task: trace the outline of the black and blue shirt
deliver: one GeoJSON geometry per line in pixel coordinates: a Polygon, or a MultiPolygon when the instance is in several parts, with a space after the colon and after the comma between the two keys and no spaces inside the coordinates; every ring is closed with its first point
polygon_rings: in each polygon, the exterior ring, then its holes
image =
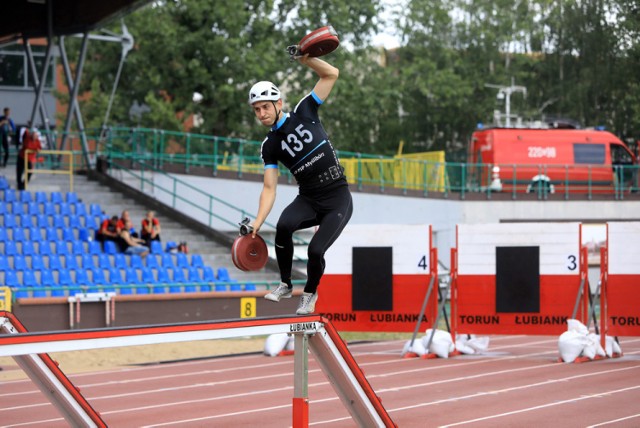
{"type": "Polygon", "coordinates": [[[301,194],[310,194],[347,184],[343,169],[318,116],[318,108],[324,102],[312,91],[298,103],[292,112],[284,114],[280,119],[271,129],[262,144],[261,153],[265,169],[278,167],[278,161],[287,167],[297,181],[301,194]]]}

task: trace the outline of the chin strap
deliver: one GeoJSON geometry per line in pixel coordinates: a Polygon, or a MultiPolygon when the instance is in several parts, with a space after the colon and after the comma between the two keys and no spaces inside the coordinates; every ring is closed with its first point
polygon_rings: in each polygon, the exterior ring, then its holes
{"type": "Polygon", "coordinates": [[[273,127],[278,123],[281,112],[277,110],[276,103],[275,101],[272,101],[273,107],[274,105],[274,109],[276,112],[276,116],[274,122],[271,126],[272,127],[273,127]]]}

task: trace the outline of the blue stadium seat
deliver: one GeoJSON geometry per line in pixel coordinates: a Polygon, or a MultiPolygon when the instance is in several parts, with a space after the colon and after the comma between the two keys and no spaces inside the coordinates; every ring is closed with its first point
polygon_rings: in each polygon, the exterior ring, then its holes
{"type": "Polygon", "coordinates": [[[125,269],[125,279],[126,283],[136,288],[136,294],[149,294],[149,287],[144,286],[140,279],[138,275],[138,269],[131,267],[125,269]]]}
{"type": "Polygon", "coordinates": [[[31,214],[27,213],[24,213],[20,215],[20,224],[22,228],[26,228],[34,226],[33,218],[31,214]]]}
{"type": "Polygon", "coordinates": [[[45,228],[50,226],[49,217],[49,216],[43,213],[37,215],[36,220],[37,226],[41,228],[45,228]]]}
{"type": "Polygon", "coordinates": [[[89,274],[90,270],[83,269],[75,270],[75,285],[81,288],[87,292],[95,292],[99,291],[99,288],[95,286],[95,282],[94,281],[89,274]]]}
{"type": "Polygon", "coordinates": [[[20,254],[17,254],[13,256],[13,265],[12,267],[14,271],[23,271],[27,269],[27,265],[24,256],[20,254]]]}
{"type": "Polygon", "coordinates": [[[24,207],[22,202],[18,201],[13,201],[11,204],[12,209],[12,213],[15,217],[19,215],[24,214],[24,207]]]}
{"type": "MultiPolygon", "coordinates": [[[[167,269],[161,267],[157,269],[156,268],[157,274],[157,278],[156,282],[159,286],[161,284],[163,285],[167,285],[171,283],[172,282],[167,269]]],[[[154,287],[154,294],[156,291],[157,293],[160,288],[163,290],[159,292],[165,292],[165,287],[154,287]]]]}
{"type": "Polygon", "coordinates": [[[185,291],[195,291],[197,285],[200,285],[200,291],[210,291],[210,287],[208,284],[204,284],[200,276],[198,268],[194,267],[188,267],[188,282],[190,283],[185,289],[185,291]],[[193,287],[193,290],[190,289],[193,287]]]}
{"type": "MultiPolygon", "coordinates": [[[[26,270],[28,271],[23,272],[23,279],[22,279],[24,287],[39,287],[40,285],[36,279],[35,273],[31,270],[26,270]]],[[[32,290],[32,297],[46,297],[47,295],[45,290],[32,290]]]]}
{"type": "Polygon", "coordinates": [[[230,291],[242,291],[242,286],[236,280],[232,280],[232,282],[230,285],[230,291]]]}
{"type": "Polygon", "coordinates": [[[0,201],[0,214],[4,215],[4,214],[8,212],[6,202],[4,201],[0,201]]]}
{"type": "Polygon", "coordinates": [[[151,241],[150,252],[152,254],[161,254],[163,253],[161,241],[151,241]]]}
{"type": "Polygon", "coordinates": [[[130,266],[133,268],[139,269],[143,268],[143,261],[141,256],[137,254],[134,254],[130,256],[130,266]]]}
{"type": "MultiPolygon", "coordinates": [[[[58,273],[58,285],[62,287],[70,287],[74,285],[74,283],[71,277],[70,271],[65,269],[61,269],[58,273]]],[[[65,296],[67,293],[67,291],[61,289],[59,290],[52,290],[52,296],[65,296]]],[[[72,295],[76,293],[72,294],[72,290],[69,290],[69,295],[72,295]]]]}
{"type": "Polygon", "coordinates": [[[36,216],[41,213],[40,212],[39,204],[36,202],[30,202],[27,204],[27,208],[26,212],[31,215],[34,216],[36,216]]]}
{"type": "Polygon", "coordinates": [[[53,287],[56,285],[52,271],[45,269],[44,269],[40,271],[40,282],[41,286],[46,287],[53,287]]]}
{"type": "Polygon", "coordinates": [[[68,246],[68,242],[59,240],[55,242],[56,252],[56,254],[61,255],[65,255],[65,256],[70,254],[68,246]]]}
{"type": "Polygon", "coordinates": [[[190,268],[189,267],[188,256],[184,253],[177,253],[176,256],[176,261],[175,265],[178,267],[186,269],[190,268]]]}
{"type": "MultiPolygon", "coordinates": [[[[108,283],[112,286],[121,286],[125,285],[119,268],[112,267],[108,271],[108,283]]],[[[132,288],[128,287],[120,288],[120,294],[133,294],[132,288]]],[[[108,288],[104,291],[109,291],[116,288],[108,288]]]]}
{"type": "Polygon", "coordinates": [[[45,192],[41,191],[37,191],[36,193],[35,191],[35,202],[39,204],[43,204],[47,202],[47,196],[45,192]]]}
{"type": "Polygon", "coordinates": [[[55,254],[52,254],[48,256],[48,268],[51,270],[57,270],[59,271],[63,269],[61,259],[59,255],[55,254]]]}
{"type": "Polygon", "coordinates": [[[204,266],[202,269],[202,280],[205,282],[210,283],[215,282],[215,275],[212,267],[208,266],[204,266]]]}
{"type": "Polygon", "coordinates": [[[72,248],[72,249],[71,253],[75,255],[81,255],[86,253],[85,249],[84,242],[79,240],[75,240],[71,242],[72,248]]]}
{"type": "Polygon", "coordinates": [[[118,253],[113,256],[113,266],[120,269],[126,269],[128,266],[127,261],[127,257],[122,253],[118,253]]]}
{"type": "Polygon", "coordinates": [[[59,237],[58,230],[54,227],[50,226],[52,227],[47,227],[45,230],[45,237],[47,241],[51,242],[55,242],[59,241],[59,237]]]}
{"type": "Polygon", "coordinates": [[[45,270],[46,268],[44,261],[41,255],[37,254],[33,254],[32,256],[31,254],[31,269],[34,270],[40,271],[41,270],[45,270]]]}
{"type": "Polygon", "coordinates": [[[3,224],[4,228],[13,228],[17,226],[15,215],[11,213],[6,213],[3,215],[3,219],[4,223],[3,224]]]}
{"type": "Polygon", "coordinates": [[[77,203],[79,200],[76,192],[66,192],[65,195],[65,201],[68,203],[77,203]]]}
{"type": "Polygon", "coordinates": [[[93,267],[95,268],[91,269],[93,282],[97,285],[106,285],[109,283],[108,282],[103,269],[99,267],[93,267]]]}
{"type": "Polygon", "coordinates": [[[8,258],[4,254],[0,254],[0,271],[5,271],[9,269],[10,269],[8,258]]]}
{"type": "Polygon", "coordinates": [[[175,264],[173,260],[172,254],[168,253],[163,253],[161,256],[161,261],[162,267],[169,269],[170,268],[174,268],[175,264]]]}
{"type": "Polygon", "coordinates": [[[245,286],[244,290],[247,291],[256,291],[257,289],[255,284],[251,283],[246,283],[245,286]]]}
{"type": "Polygon", "coordinates": [[[58,191],[53,191],[55,192],[51,192],[51,202],[58,204],[62,203],[63,201],[62,193],[58,191]]]}
{"type": "Polygon", "coordinates": [[[75,206],[74,211],[77,217],[85,217],[88,213],[87,209],[85,204],[81,202],[77,202],[73,205],[75,206]]]}
{"type": "Polygon", "coordinates": [[[6,178],[4,176],[0,176],[0,188],[1,190],[5,190],[10,188],[10,185],[6,178]]]}
{"type": "Polygon", "coordinates": [[[66,227],[65,217],[64,216],[60,214],[57,214],[53,216],[53,225],[54,227],[62,229],[66,227]]]}
{"type": "Polygon", "coordinates": [[[29,240],[26,240],[21,243],[21,251],[22,255],[29,256],[30,256],[36,253],[35,249],[34,242],[29,240]]]}
{"type": "Polygon", "coordinates": [[[98,204],[92,203],[94,204],[90,204],[90,209],[89,213],[94,217],[100,216],[101,217],[103,213],[102,214],[102,210],[99,204],[98,204]]]}
{"type": "Polygon", "coordinates": [[[145,259],[145,266],[151,268],[159,268],[160,266],[158,262],[157,257],[153,254],[149,254],[145,259]]]}
{"type": "Polygon", "coordinates": [[[140,269],[141,275],[141,282],[145,284],[155,284],[156,280],[154,274],[153,269],[149,267],[142,267],[144,268],[140,269]]]}
{"type": "Polygon", "coordinates": [[[46,255],[48,256],[52,254],[51,247],[51,243],[48,241],[44,240],[40,242],[39,241],[38,249],[38,253],[43,256],[46,255]]]}
{"type": "Polygon", "coordinates": [[[103,252],[100,243],[100,242],[91,240],[93,241],[89,241],[89,254],[94,255],[98,255],[103,252]]]}
{"type": "Polygon", "coordinates": [[[16,242],[22,242],[26,240],[24,229],[21,227],[17,227],[13,228],[12,240],[16,242]]]}
{"type": "Polygon", "coordinates": [[[20,284],[18,278],[17,272],[13,270],[7,270],[5,273],[5,278],[4,285],[10,287],[18,287],[20,284]]]}
{"type": "Polygon", "coordinates": [[[59,205],[59,208],[58,213],[61,215],[65,216],[69,216],[72,214],[71,205],[65,202],[61,202],[59,205]]]}
{"type": "Polygon", "coordinates": [[[188,281],[190,282],[199,283],[203,282],[199,271],[198,268],[194,267],[189,267],[188,270],[188,281]]]}
{"type": "Polygon", "coordinates": [[[55,206],[52,202],[45,202],[43,208],[43,213],[49,216],[53,216],[57,214],[57,212],[55,206]]]}
{"type": "Polygon", "coordinates": [[[94,233],[93,230],[79,226],[78,229],[78,239],[85,242],[89,242],[93,240],[94,233]]]}
{"type": "Polygon", "coordinates": [[[83,225],[81,221],[79,216],[74,215],[76,214],[71,214],[68,218],[69,223],[69,227],[76,229],[79,229],[83,227],[83,225]]]}
{"type": "Polygon", "coordinates": [[[40,228],[36,226],[33,226],[29,228],[29,240],[33,241],[34,242],[38,242],[42,241],[42,234],[40,228]]]}
{"type": "Polygon", "coordinates": [[[200,254],[192,254],[191,257],[191,266],[198,268],[200,268],[204,267],[204,265],[202,257],[200,254]]]}
{"type": "Polygon", "coordinates": [[[217,279],[220,281],[230,281],[231,279],[229,275],[228,270],[224,267],[219,267],[217,270],[217,279]]]}
{"type": "Polygon", "coordinates": [[[102,269],[108,269],[112,267],[112,266],[109,254],[103,253],[98,255],[98,266],[102,269]]]}
{"type": "Polygon", "coordinates": [[[76,255],[69,255],[64,257],[65,263],[65,268],[68,269],[78,270],[80,267],[78,264],[76,255]]]}
{"type": "Polygon", "coordinates": [[[7,234],[7,229],[3,228],[5,227],[0,227],[0,242],[3,242],[7,240],[8,239],[7,234]]]}
{"type": "Polygon", "coordinates": [[[169,288],[169,293],[177,293],[182,292],[182,287],[186,281],[184,274],[181,268],[177,268],[173,267],[175,268],[170,268],[173,277],[172,282],[169,288]]]}
{"type": "Polygon", "coordinates": [[[95,267],[94,259],[93,254],[82,254],[81,259],[82,267],[86,269],[90,269],[94,267],[95,267]]]}
{"type": "Polygon", "coordinates": [[[104,252],[108,254],[115,254],[119,252],[119,250],[117,244],[113,241],[108,240],[103,243],[104,247],[104,252]]]}
{"type": "Polygon", "coordinates": [[[216,282],[215,287],[215,291],[221,292],[228,291],[228,286],[225,284],[217,284],[216,282]]]}
{"type": "Polygon", "coordinates": [[[15,241],[11,241],[7,240],[8,241],[4,241],[4,251],[5,255],[10,256],[17,254],[17,246],[15,241]]]}
{"type": "Polygon", "coordinates": [[[70,227],[66,227],[62,229],[62,239],[66,241],[71,242],[75,240],[75,235],[74,230],[70,227]]]}
{"type": "Polygon", "coordinates": [[[32,195],[31,192],[27,191],[19,191],[18,194],[19,192],[18,200],[23,203],[28,203],[33,201],[32,195]]]}
{"type": "Polygon", "coordinates": [[[12,202],[16,200],[16,192],[14,189],[8,188],[4,190],[4,201],[7,202],[12,202]]]}

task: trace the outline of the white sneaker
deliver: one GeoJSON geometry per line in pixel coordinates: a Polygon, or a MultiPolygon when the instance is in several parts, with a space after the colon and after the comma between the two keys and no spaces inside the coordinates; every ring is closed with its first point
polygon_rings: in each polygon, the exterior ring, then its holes
{"type": "Polygon", "coordinates": [[[318,298],[318,292],[311,294],[306,292],[302,294],[301,299],[296,312],[297,315],[305,315],[313,313],[315,309],[315,305],[318,298]]]}
{"type": "Polygon", "coordinates": [[[287,284],[281,282],[277,288],[264,296],[265,299],[270,301],[279,302],[281,298],[292,298],[292,289],[289,288],[287,284]]]}

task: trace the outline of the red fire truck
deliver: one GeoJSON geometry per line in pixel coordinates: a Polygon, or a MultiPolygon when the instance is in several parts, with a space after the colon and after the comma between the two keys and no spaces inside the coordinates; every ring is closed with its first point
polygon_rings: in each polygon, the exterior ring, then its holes
{"type": "Polygon", "coordinates": [[[554,128],[544,129],[522,128],[489,128],[476,130],[473,134],[469,146],[470,181],[472,185],[481,190],[556,193],[562,192],[581,193],[606,193],[634,191],[638,189],[638,159],[626,145],[612,133],[595,129],[562,129],[554,128]]]}

